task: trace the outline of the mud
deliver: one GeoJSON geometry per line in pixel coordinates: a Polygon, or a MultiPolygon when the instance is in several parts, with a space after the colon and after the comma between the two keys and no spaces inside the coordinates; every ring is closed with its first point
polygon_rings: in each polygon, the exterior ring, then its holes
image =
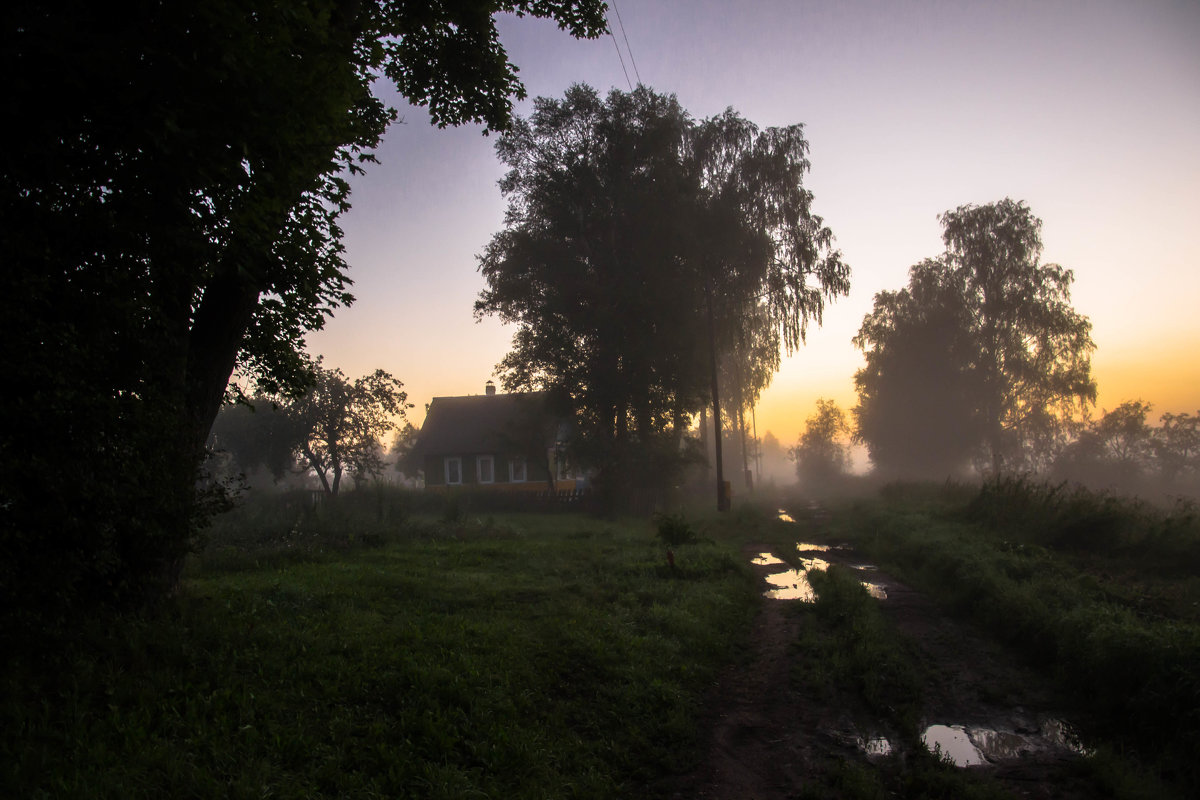
{"type": "MultiPolygon", "coordinates": [[[[1081,746],[1074,739],[1047,681],[1028,669],[1002,647],[942,613],[930,600],[870,565],[848,548],[823,548],[821,560],[856,567],[896,628],[914,641],[931,677],[924,689],[925,742],[967,769],[989,772],[1018,798],[1091,798],[1095,788],[1085,783],[1077,766],[1081,746]]],[[[899,745],[884,725],[874,730],[856,711],[853,697],[806,697],[789,683],[789,659],[799,657],[792,647],[805,620],[792,601],[766,599],[753,626],[746,658],[728,669],[713,688],[705,714],[705,729],[710,731],[701,764],[694,772],[662,781],[651,793],[665,797],[725,800],[796,798],[811,784],[828,786],[827,777],[847,759],[883,767],[899,745]]],[[[749,546],[743,550],[770,598],[800,572],[779,570],[782,560],[764,546],[749,546]]]]}

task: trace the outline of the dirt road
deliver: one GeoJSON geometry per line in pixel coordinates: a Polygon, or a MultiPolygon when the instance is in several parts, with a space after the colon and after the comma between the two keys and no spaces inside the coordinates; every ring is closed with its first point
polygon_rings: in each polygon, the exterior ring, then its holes
{"type": "MultiPolygon", "coordinates": [[[[762,603],[744,658],[727,670],[714,688],[705,714],[709,738],[706,758],[695,772],[672,781],[665,796],[719,800],[770,800],[800,797],[805,788],[828,787],[831,773],[848,760],[880,769],[891,768],[882,751],[904,747],[887,738],[886,724],[869,731],[861,729],[862,716],[853,697],[806,697],[789,679],[790,664],[805,655],[795,647],[801,626],[812,621],[795,607],[796,600],[767,600],[762,603]]],[[[874,569],[861,574],[879,589],[886,616],[904,636],[912,638],[929,678],[922,695],[927,741],[940,740],[942,749],[967,769],[990,773],[1012,796],[1038,798],[1083,798],[1095,795],[1077,768],[1078,761],[1059,725],[1062,718],[1049,685],[1001,647],[949,617],[925,597],[874,569]]],[[[788,568],[784,565],[758,562],[753,568],[767,591],[769,578],[788,568]]],[[[862,566],[852,550],[838,549],[819,554],[828,561],[862,566]]],[[[765,549],[749,545],[742,554],[753,563],[765,549]]]]}

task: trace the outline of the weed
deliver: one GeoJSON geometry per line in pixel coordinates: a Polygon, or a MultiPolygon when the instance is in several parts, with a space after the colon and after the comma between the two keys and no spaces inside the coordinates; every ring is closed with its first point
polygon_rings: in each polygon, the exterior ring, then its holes
{"type": "Polygon", "coordinates": [[[669,547],[675,547],[695,542],[698,536],[682,514],[668,514],[658,513],[654,518],[658,538],[669,547]]]}

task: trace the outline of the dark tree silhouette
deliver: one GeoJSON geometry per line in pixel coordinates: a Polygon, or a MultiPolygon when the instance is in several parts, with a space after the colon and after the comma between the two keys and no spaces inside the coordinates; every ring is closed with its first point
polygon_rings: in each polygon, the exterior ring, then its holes
{"type": "Polygon", "coordinates": [[[7,456],[0,468],[0,601],[47,605],[79,597],[137,601],[157,597],[174,585],[199,508],[195,492],[205,444],[235,363],[269,390],[303,388],[307,375],[297,351],[305,332],[318,328],[332,308],[351,302],[337,218],[349,207],[347,174],[361,170],[395,113],[372,94],[371,82],[385,75],[409,101],[427,106],[437,126],[476,121],[498,131],[509,123],[512,97],[524,92],[498,39],[493,13],[507,11],[554,19],[576,36],[597,36],[606,28],[600,0],[464,0],[433,4],[321,0],[135,4],[117,11],[105,4],[53,4],[16,0],[5,5],[0,63],[12,77],[5,108],[22,123],[21,145],[0,152],[0,239],[7,283],[0,310],[1,368],[29,391],[4,395],[2,415],[23,424],[6,426],[0,444],[4,454],[42,452],[45,457],[22,464],[7,456]]]}
{"type": "Polygon", "coordinates": [[[868,361],[856,378],[860,393],[858,434],[873,452],[885,453],[884,462],[901,457],[894,427],[911,420],[916,428],[931,432],[940,426],[930,421],[944,415],[948,429],[935,434],[941,466],[953,465],[959,455],[953,445],[959,431],[994,472],[1045,467],[1064,443],[1073,419],[1095,402],[1096,390],[1090,371],[1091,323],[1071,307],[1068,297],[1073,273],[1055,264],[1041,264],[1041,223],[1024,204],[1007,199],[984,206],[964,206],[941,215],[947,252],[912,269],[908,291],[880,294],[854,341],[868,361]],[[938,377],[946,388],[945,398],[922,389],[938,377]],[[924,351],[926,367],[917,365],[924,351]]]}
{"type": "Polygon", "coordinates": [[[731,111],[710,120],[694,123],[674,98],[641,88],[631,93],[613,91],[603,101],[591,87],[574,86],[561,101],[539,97],[530,121],[519,121],[497,144],[497,153],[511,169],[500,186],[510,202],[505,229],[495,236],[479,261],[488,286],[475,306],[477,314],[493,313],[518,325],[512,350],[499,367],[508,388],[558,387],[570,395],[580,416],[584,460],[599,469],[602,485],[617,487],[638,476],[662,480],[679,453],[678,436],[710,392],[716,419],[720,415],[718,357],[748,335],[773,327],[787,350],[799,345],[809,319],[819,319],[825,298],[848,291],[848,270],[830,246],[832,236],[810,209],[811,196],[801,185],[808,150],[800,126],[762,131],[731,111]]]}
{"type": "Polygon", "coordinates": [[[911,268],[909,288],[876,294],[872,313],[865,318],[854,343],[863,350],[866,365],[854,375],[859,404],[852,411],[856,441],[866,444],[873,466],[880,474],[895,478],[943,478],[967,469],[984,433],[977,410],[978,390],[972,369],[975,349],[959,287],[947,280],[941,262],[927,261],[911,268]]]}
{"type": "Polygon", "coordinates": [[[380,475],[386,465],[383,460],[384,452],[380,443],[399,421],[404,422],[406,410],[411,407],[400,381],[382,369],[351,382],[340,370],[322,368],[319,359],[314,368],[316,379],[305,394],[289,402],[285,408],[299,435],[296,444],[296,454],[317,476],[326,492],[334,496],[338,495],[343,474],[347,472],[354,476],[357,484],[368,477],[380,475]]]}

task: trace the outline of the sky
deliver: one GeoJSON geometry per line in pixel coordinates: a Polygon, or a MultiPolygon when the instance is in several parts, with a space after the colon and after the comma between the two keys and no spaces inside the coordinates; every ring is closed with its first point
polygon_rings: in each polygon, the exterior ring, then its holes
{"type": "MultiPolygon", "coordinates": [[[[631,81],[671,94],[698,120],[731,107],[761,127],[804,123],[813,168],[804,181],[852,272],[850,294],[827,307],[823,323],[785,363],[757,407],[757,430],[794,444],[820,396],[854,406],[853,376],[863,358],[851,343],[877,291],[903,288],[910,266],[944,251],[938,214],[965,204],[1022,199],[1043,222],[1043,260],[1073,269],[1072,303],[1092,321],[1100,411],[1132,398],[1154,403],[1153,423],[1163,411],[1196,413],[1200,406],[1200,51],[1200,4],[1192,0],[742,0],[616,0],[625,34],[608,4],[614,37],[579,42],[544,20],[500,18],[501,39],[530,95],[515,111],[527,116],[536,96],[559,97],[573,83],[628,90],[617,42],[631,81]]],[[[473,302],[484,287],[476,257],[503,224],[502,167],[479,127],[436,130],[422,109],[404,106],[380,84],[378,93],[400,108],[402,123],[391,127],[366,175],[353,180],[352,210],[341,221],[356,301],[308,338],[309,350],[353,378],[382,367],[404,382],[418,427],[433,396],[479,394],[508,349],[514,329],[473,315],[473,302]]]]}

